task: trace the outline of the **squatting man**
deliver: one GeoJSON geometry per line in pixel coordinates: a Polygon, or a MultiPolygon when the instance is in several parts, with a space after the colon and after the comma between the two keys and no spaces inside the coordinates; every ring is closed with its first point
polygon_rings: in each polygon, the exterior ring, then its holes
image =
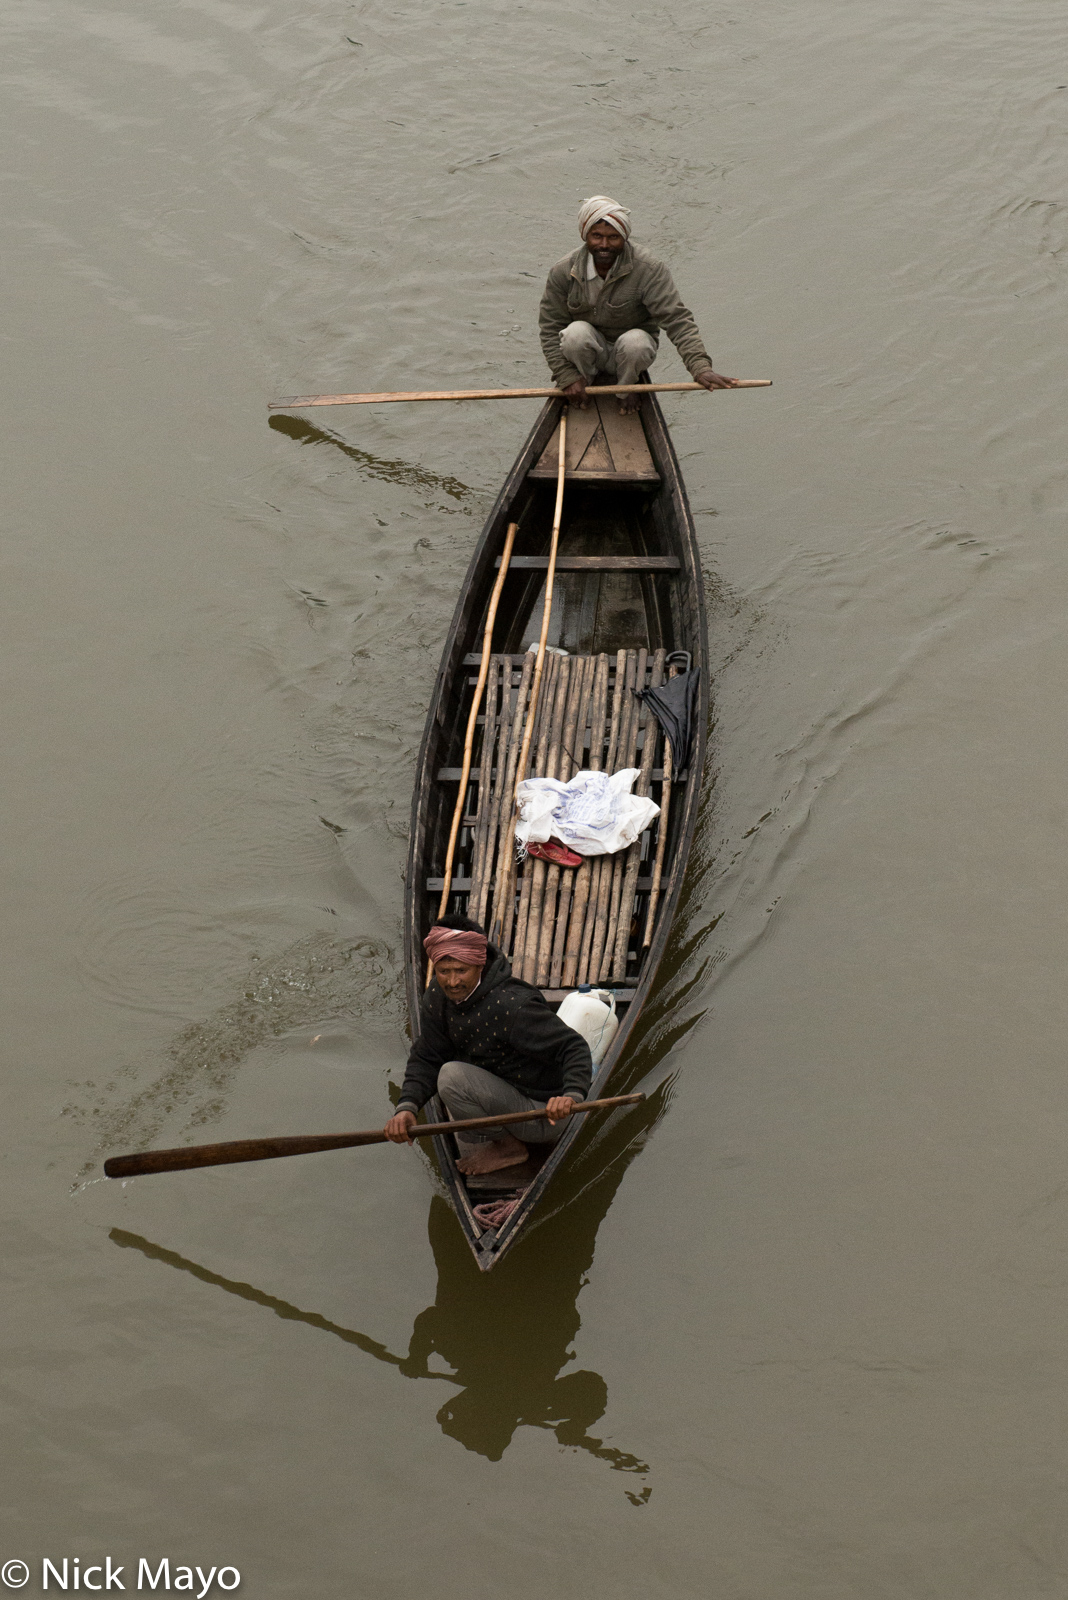
{"type": "MultiPolygon", "coordinates": [[[[667,266],[631,240],[630,211],[609,197],[600,195],[584,200],[577,218],[583,244],[551,268],[541,303],[539,321],[542,348],[557,385],[580,408],[588,404],[586,385],[602,372],[622,385],[636,384],[655,360],[661,328],[668,334],[693,379],[708,390],[733,387],[738,381],[716,373],[692,314],[682,302],[667,266]]],[[[640,396],[620,396],[621,411],[637,409],[640,396]]]]}
{"type": "Polygon", "coordinates": [[[454,1120],[515,1112],[548,1110],[549,1116],[500,1128],[456,1134],[460,1171],[466,1175],[486,1174],[520,1164],[527,1159],[526,1144],[553,1143],[561,1137],[574,1104],[586,1098],[592,1078],[592,1059],[586,1039],[561,1021],[538,988],[512,975],[510,962],[473,920],[458,915],[439,919],[423,942],[435,974],[421,1001],[419,1035],[411,1047],[397,1111],[384,1128],[390,1141],[412,1143],[411,1130],[423,1105],[437,1092],[454,1120]]]}

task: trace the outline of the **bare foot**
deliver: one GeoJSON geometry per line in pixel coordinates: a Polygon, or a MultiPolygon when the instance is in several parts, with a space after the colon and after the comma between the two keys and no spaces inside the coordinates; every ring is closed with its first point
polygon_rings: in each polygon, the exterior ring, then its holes
{"type": "Polygon", "coordinates": [[[464,1175],[482,1175],[522,1164],[527,1158],[528,1153],[525,1144],[506,1133],[501,1140],[485,1144],[476,1152],[458,1161],[457,1168],[464,1175]]]}
{"type": "Polygon", "coordinates": [[[638,411],[642,397],[634,395],[626,395],[618,398],[619,409],[621,414],[626,415],[638,411]]]}

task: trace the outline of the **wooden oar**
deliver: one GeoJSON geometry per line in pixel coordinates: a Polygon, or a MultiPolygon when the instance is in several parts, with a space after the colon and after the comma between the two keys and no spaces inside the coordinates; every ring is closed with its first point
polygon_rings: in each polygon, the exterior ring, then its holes
{"type": "MultiPolygon", "coordinates": [[[[271,1159],[357,1147],[388,1142],[384,1130],[372,1130],[329,1135],[265,1138],[153,1151],[110,1158],[104,1164],[105,1176],[120,1179],[163,1172],[271,1159]]],[[[410,1128],[410,1136],[421,1138],[489,1128],[547,1118],[548,1110],[541,1109],[433,1124],[417,1124],[410,1128]]],[[[627,1095],[574,1104],[570,1115],[640,1103],[646,1098],[643,1093],[627,1095]]]]}
{"type": "MultiPolygon", "coordinates": [[[[563,391],[553,387],[542,388],[482,390],[385,392],[354,394],[286,397],[268,403],[268,409],[294,409],[314,406],[429,401],[450,401],[520,398],[563,399],[563,391]]],[[[590,396],[663,393],[710,392],[699,383],[670,383],[664,384],[610,385],[598,386],[587,391],[590,396]]],[[[772,380],[758,379],[738,379],[730,386],[734,388],[772,387],[772,380]]]]}

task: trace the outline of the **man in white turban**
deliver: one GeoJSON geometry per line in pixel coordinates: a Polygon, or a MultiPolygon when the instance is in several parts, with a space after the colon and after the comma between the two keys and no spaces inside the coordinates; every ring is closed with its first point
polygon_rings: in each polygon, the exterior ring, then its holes
{"type": "MultiPolygon", "coordinates": [[[[630,241],[630,211],[608,196],[598,195],[583,201],[578,218],[582,246],[558,262],[549,273],[539,315],[541,344],[556,383],[575,404],[587,405],[586,385],[599,373],[609,374],[618,384],[636,384],[655,359],[661,329],[667,333],[695,381],[710,389],[732,387],[736,380],[716,374],[691,313],[681,301],[667,266],[630,241]]],[[[620,397],[622,411],[637,409],[639,397],[620,397]]]]}

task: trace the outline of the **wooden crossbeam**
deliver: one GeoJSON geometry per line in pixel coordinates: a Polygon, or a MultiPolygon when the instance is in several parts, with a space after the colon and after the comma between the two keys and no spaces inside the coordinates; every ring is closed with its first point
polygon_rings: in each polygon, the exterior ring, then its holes
{"type": "MultiPolygon", "coordinates": [[[[452,890],[458,892],[468,892],[472,884],[472,878],[454,874],[451,881],[452,890]]],[[[442,893],[445,880],[441,877],[427,877],[426,882],[426,890],[431,893],[442,893]]],[[[636,887],[639,892],[651,890],[652,884],[652,876],[648,876],[637,879],[636,887]]]]}
{"type": "MultiPolygon", "coordinates": [[[[457,782],[461,779],[463,771],[462,767],[443,767],[438,769],[436,777],[438,782],[457,782]]],[[[663,782],[663,768],[654,768],[651,774],[652,781],[663,782]]],[[[686,781],[685,775],[680,777],[673,774],[672,779],[673,783],[681,783],[686,781]]],[[[496,767],[491,775],[496,780],[496,767]]]]}
{"type": "MultiPolygon", "coordinates": [[[[627,556],[607,555],[603,556],[560,556],[556,562],[556,571],[656,571],[673,572],[681,569],[680,558],[669,556],[627,556]]],[[[548,556],[513,556],[510,565],[511,569],[546,570],[548,566],[548,556]]],[[[501,565],[498,557],[496,565],[501,565]]]]}

